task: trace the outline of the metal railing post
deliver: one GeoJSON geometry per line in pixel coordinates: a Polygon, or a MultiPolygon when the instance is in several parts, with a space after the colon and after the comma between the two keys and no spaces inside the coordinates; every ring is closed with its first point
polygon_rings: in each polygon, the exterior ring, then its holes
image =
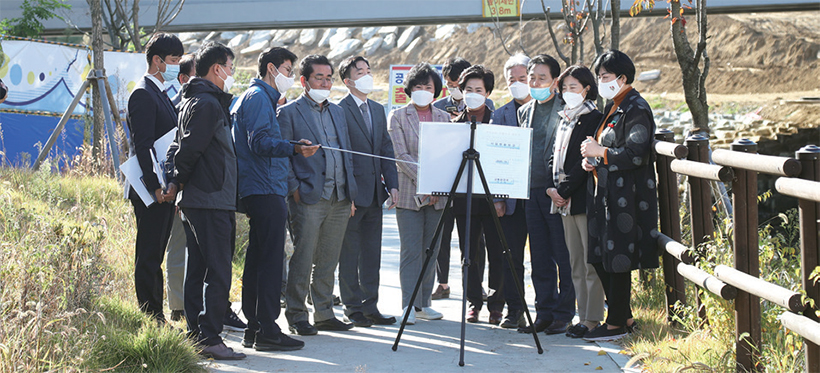
{"type": "MultiPolygon", "coordinates": [[[[802,285],[808,296],[816,302],[820,302],[820,286],[813,280],[809,278],[814,269],[820,265],[820,225],[817,220],[820,216],[820,203],[800,199],[798,201],[800,217],[800,239],[802,267],[802,285]]],[[[820,146],[808,145],[797,151],[795,157],[801,162],[802,170],[799,177],[806,180],[820,181],[820,146]]],[[[820,346],[804,338],[805,354],[805,363],[804,367],[806,372],[820,372],[820,346]]],[[[819,308],[820,304],[815,303],[815,307],[808,307],[802,314],[815,321],[819,320],[815,312],[819,308]]]]}
{"type": "MultiPolygon", "coordinates": [[[[679,243],[681,239],[680,214],[679,210],[680,206],[677,175],[669,169],[673,157],[658,155],[656,162],[656,166],[658,177],[657,188],[658,192],[660,223],[661,232],[679,243]]],[[[679,301],[682,305],[686,305],[685,280],[678,272],[677,268],[680,261],[663,249],[662,265],[664,277],[667,308],[667,320],[672,323],[681,316],[675,314],[675,304],[679,301]]],[[[674,142],[674,133],[669,130],[661,129],[656,132],[655,139],[661,141],[674,142]]]]}
{"type": "MultiPolygon", "coordinates": [[[[732,186],[734,213],[733,235],[734,249],[734,268],[754,277],[759,277],[758,230],[758,205],[757,172],[746,170],[742,168],[735,168],[735,179],[732,186]]],[[[761,337],[761,310],[759,298],[743,291],[739,291],[735,303],[736,334],[735,338],[736,348],[736,359],[738,370],[749,371],[756,371],[760,369],[758,356],[761,337]]],[[[757,144],[747,139],[739,139],[731,144],[731,150],[753,154],[757,152],[757,144]]]]}

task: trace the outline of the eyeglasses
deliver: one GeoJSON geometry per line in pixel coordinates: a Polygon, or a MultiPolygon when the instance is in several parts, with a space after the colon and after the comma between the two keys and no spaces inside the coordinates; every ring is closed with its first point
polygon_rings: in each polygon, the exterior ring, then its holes
{"type": "MultiPolygon", "coordinates": [[[[236,71],[236,66],[232,65],[230,68],[231,74],[234,74],[236,71]]],[[[227,68],[229,67],[225,64],[219,64],[222,66],[227,68]]]]}

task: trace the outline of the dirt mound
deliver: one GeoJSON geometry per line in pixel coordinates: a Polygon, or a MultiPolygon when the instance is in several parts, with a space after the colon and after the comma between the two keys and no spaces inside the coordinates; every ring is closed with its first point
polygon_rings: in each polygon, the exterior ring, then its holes
{"type": "MultiPolygon", "coordinates": [[[[713,15],[708,17],[709,37],[707,51],[711,60],[711,68],[707,84],[707,92],[719,94],[750,94],[768,92],[814,91],[820,89],[820,81],[816,78],[820,72],[820,12],[788,12],[784,13],[722,15],[713,15]]],[[[502,67],[508,56],[494,30],[489,27],[481,27],[470,34],[465,26],[460,28],[446,40],[434,40],[435,26],[423,26],[421,44],[410,51],[381,49],[369,58],[378,81],[385,81],[390,64],[413,64],[423,61],[440,64],[452,56],[462,56],[473,63],[486,65],[496,73],[499,90],[504,88],[502,67]]],[[[635,60],[638,72],[655,69],[661,70],[661,78],[650,83],[636,82],[637,89],[648,92],[681,92],[680,71],[674,52],[670,35],[669,20],[659,17],[625,18],[621,19],[621,49],[635,60]]],[[[499,31],[507,38],[507,49],[514,53],[523,50],[530,55],[544,53],[557,56],[544,21],[530,21],[525,24],[521,33],[517,23],[503,25],[499,31]]],[[[294,45],[289,48],[301,57],[311,53],[328,54],[331,49],[312,46],[294,45]]],[[[589,65],[595,56],[590,31],[586,37],[582,63],[589,65]]],[[[691,17],[687,28],[691,43],[697,41],[695,18],[691,17]]],[[[242,58],[241,65],[255,66],[255,57],[242,58]]],[[[567,55],[569,46],[562,46],[567,55]]],[[[660,14],[664,9],[654,11],[660,14]]]]}

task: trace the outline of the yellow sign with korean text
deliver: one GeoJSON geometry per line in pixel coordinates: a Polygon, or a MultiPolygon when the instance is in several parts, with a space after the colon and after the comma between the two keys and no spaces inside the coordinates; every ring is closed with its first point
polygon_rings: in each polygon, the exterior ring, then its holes
{"type": "Polygon", "coordinates": [[[519,17],[519,0],[482,0],[482,17],[486,18],[503,17],[519,17]]]}

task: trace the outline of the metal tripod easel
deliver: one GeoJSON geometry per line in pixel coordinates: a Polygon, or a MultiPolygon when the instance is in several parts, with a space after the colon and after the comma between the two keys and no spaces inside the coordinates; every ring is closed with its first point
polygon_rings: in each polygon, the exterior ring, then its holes
{"type": "MultiPolygon", "coordinates": [[[[464,366],[465,337],[466,333],[466,303],[468,268],[470,264],[470,238],[472,205],[470,202],[474,196],[473,193],[474,165],[477,170],[483,187],[483,196],[488,204],[491,211],[495,211],[492,197],[504,199],[508,196],[492,195],[479,160],[480,154],[475,148],[476,117],[472,116],[470,124],[470,147],[463,152],[463,158],[449,193],[443,192],[432,193],[436,196],[447,196],[447,201],[442,217],[449,211],[463,172],[467,167],[466,213],[465,236],[463,240],[462,278],[463,294],[459,362],[459,366],[464,366]]],[[[426,257],[408,305],[408,311],[404,313],[402,321],[392,349],[396,351],[410,314],[409,310],[413,305],[419,290],[428,265],[433,255],[435,246],[443,230],[444,220],[440,218],[431,243],[426,250],[426,257]]],[[[522,304],[539,354],[544,353],[541,345],[525,299],[522,285],[516,276],[512,276],[522,304]]],[[[493,220],[501,242],[503,251],[511,270],[515,272],[513,260],[497,214],[492,214],[493,220]]]]}

